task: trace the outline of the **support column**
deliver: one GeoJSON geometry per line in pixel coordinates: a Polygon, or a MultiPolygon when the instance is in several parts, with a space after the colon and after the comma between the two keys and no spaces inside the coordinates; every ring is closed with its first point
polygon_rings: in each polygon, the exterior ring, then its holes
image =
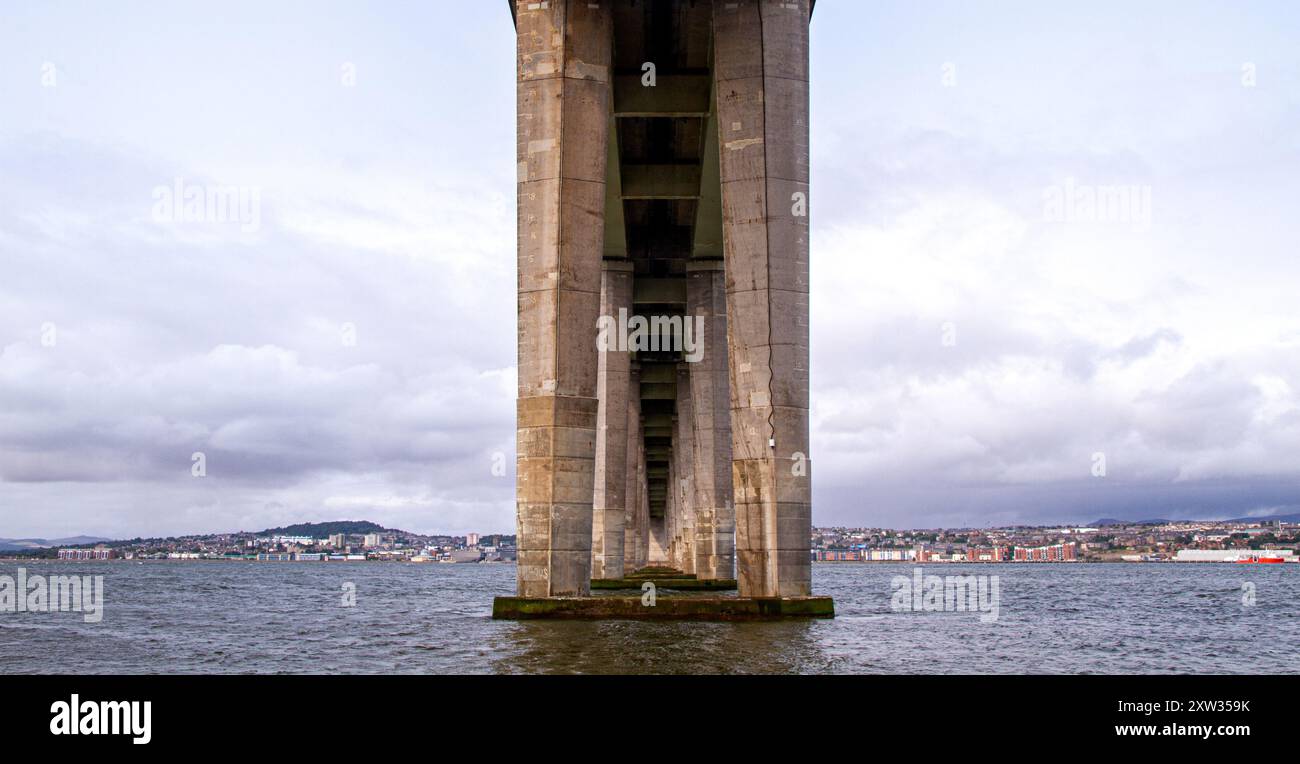
{"type": "Polygon", "coordinates": [[[651,517],[649,521],[649,530],[647,564],[655,566],[664,566],[668,564],[669,560],[666,539],[665,517],[651,517]]]}
{"type": "Polygon", "coordinates": [[[538,2],[517,2],[518,318],[517,493],[518,595],[529,597],[585,595],[589,593],[597,399],[596,321],[599,307],[610,87],[611,17],[609,6],[573,0],[538,2]]]}
{"type": "Polygon", "coordinates": [[[629,364],[629,393],[626,408],[626,440],[625,451],[627,464],[625,476],[626,518],[624,533],[624,573],[632,572],[645,565],[645,546],[647,535],[647,514],[643,497],[644,461],[641,451],[643,440],[640,419],[640,372],[638,363],[632,360],[629,364]]]}
{"type": "MultiPolygon", "coordinates": [[[[624,544],[628,502],[628,403],[630,395],[630,356],[616,332],[608,332],[606,343],[598,349],[597,414],[592,539],[592,579],[618,579],[624,577],[625,563],[624,544]]],[[[605,260],[602,266],[600,317],[617,325],[620,310],[630,312],[632,297],[632,264],[625,261],[605,260]]]]}
{"type": "Polygon", "coordinates": [[[702,317],[704,330],[698,340],[702,353],[694,363],[689,364],[694,430],[694,499],[696,538],[695,552],[697,577],[701,579],[730,579],[734,577],[735,519],[732,491],[730,405],[728,381],[726,299],[722,260],[688,261],[688,320],[695,316],[702,317]]]}
{"type": "Polygon", "coordinates": [[[694,454],[694,421],[690,380],[689,363],[682,362],[677,365],[676,392],[676,423],[673,448],[675,483],[669,487],[676,498],[676,530],[678,549],[676,566],[686,574],[696,574],[696,542],[694,454]]]}
{"type": "Polygon", "coordinates": [[[808,80],[808,0],[742,0],[714,4],[715,72],[722,195],[732,433],[732,467],[736,522],[737,579],[740,596],[803,596],[811,594],[810,538],[811,501],[808,454],[808,80]]]}
{"type": "Polygon", "coordinates": [[[675,488],[675,460],[670,458],[667,470],[667,492],[664,504],[665,534],[668,566],[680,570],[681,564],[680,532],[677,524],[678,515],[677,498],[675,488]]]}
{"type": "Polygon", "coordinates": [[[643,434],[644,430],[639,423],[637,448],[638,458],[638,490],[639,494],[638,505],[638,524],[640,531],[640,538],[637,550],[637,569],[647,566],[650,561],[650,541],[652,532],[651,527],[650,507],[648,489],[648,471],[646,463],[646,454],[643,434]]]}

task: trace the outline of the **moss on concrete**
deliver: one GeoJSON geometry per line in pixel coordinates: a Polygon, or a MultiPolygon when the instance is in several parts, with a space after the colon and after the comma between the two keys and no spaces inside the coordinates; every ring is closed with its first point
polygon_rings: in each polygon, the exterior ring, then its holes
{"type": "Polygon", "coordinates": [[[791,618],[834,618],[833,601],[828,597],[765,598],[715,597],[657,597],[655,606],[642,605],[641,597],[597,597],[541,598],[499,597],[494,600],[493,618],[514,620],[537,619],[599,620],[610,619],[729,621],[755,621],[791,618]]]}
{"type": "Polygon", "coordinates": [[[652,581],[658,589],[673,589],[687,591],[729,591],[737,589],[737,585],[734,579],[661,578],[637,578],[630,577],[622,579],[591,579],[591,586],[592,590],[640,590],[645,581],[652,581]]]}

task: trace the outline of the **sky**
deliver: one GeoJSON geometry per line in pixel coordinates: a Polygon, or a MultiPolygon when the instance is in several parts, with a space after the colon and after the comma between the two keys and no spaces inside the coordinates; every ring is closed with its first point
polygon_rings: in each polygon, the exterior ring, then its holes
{"type": "MultiPolygon", "coordinates": [[[[0,537],[147,536],[265,528],[304,520],[365,519],[418,532],[514,532],[515,261],[514,35],[504,2],[228,2],[217,6],[156,2],[5,3],[0,9],[0,537]],[[196,221],[184,200],[211,202],[196,221]]],[[[1086,523],[1102,518],[1218,518],[1300,511],[1300,5],[1289,3],[822,2],[811,23],[811,447],[814,524],[916,527],[1086,523]]]]}

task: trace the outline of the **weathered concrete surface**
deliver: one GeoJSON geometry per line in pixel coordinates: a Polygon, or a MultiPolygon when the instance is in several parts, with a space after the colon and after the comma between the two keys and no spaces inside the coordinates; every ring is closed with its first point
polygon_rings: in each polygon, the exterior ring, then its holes
{"type": "Polygon", "coordinates": [[[732,579],[734,574],[735,526],[731,465],[730,402],[728,381],[726,299],[722,260],[703,260],[687,263],[688,295],[688,315],[703,318],[703,357],[688,366],[693,424],[693,477],[695,524],[695,571],[701,579],[732,579]]]}
{"type": "Polygon", "coordinates": [[[689,574],[695,574],[696,523],[695,519],[694,430],[689,363],[683,362],[676,366],[676,417],[674,422],[673,453],[670,514],[672,547],[670,556],[673,566],[689,574]]]}
{"type": "Polygon", "coordinates": [[[517,8],[518,312],[518,466],[517,479],[518,591],[522,596],[539,597],[586,594],[590,582],[597,394],[596,320],[599,308],[608,125],[612,31],[609,5],[553,0],[549,3],[520,3],[517,8]]]}
{"type": "Polygon", "coordinates": [[[730,591],[738,589],[735,579],[699,579],[693,577],[629,577],[621,579],[593,579],[591,583],[592,590],[640,590],[647,581],[653,582],[658,589],[689,591],[730,591]]]}
{"type": "Polygon", "coordinates": [[[630,579],[636,578],[641,579],[672,578],[694,578],[694,574],[688,574],[677,568],[661,566],[649,566],[630,572],[626,573],[625,578],[630,579]]]}
{"type": "MultiPolygon", "coordinates": [[[[542,3],[521,0],[513,6],[518,18],[519,373],[518,592],[522,599],[583,597],[592,587],[648,580],[720,587],[734,579],[743,598],[804,600],[811,590],[811,498],[808,453],[808,0],[754,0],[648,5],[560,0],[542,3]],[[703,318],[704,359],[693,364],[657,346],[644,353],[596,353],[596,316],[615,315],[624,303],[637,312],[703,318]],[[659,55],[660,85],[648,89],[632,71],[659,55]],[[600,264],[626,263],[626,274],[600,264]],[[651,563],[678,570],[646,572],[651,563]]],[[[561,608],[554,617],[648,617],[583,615],[561,608]]]]}
{"type": "MultiPolygon", "coordinates": [[[[616,337],[610,337],[604,348],[598,349],[597,389],[598,405],[595,450],[591,577],[595,579],[620,579],[625,571],[625,536],[629,506],[627,492],[631,484],[628,474],[628,451],[629,401],[632,390],[631,385],[630,354],[621,348],[616,337]]],[[[600,316],[616,319],[620,310],[631,311],[633,273],[631,262],[606,259],[602,267],[600,316]]]]}
{"type": "Polygon", "coordinates": [[[648,563],[653,565],[658,564],[663,565],[669,562],[666,540],[665,518],[650,518],[649,524],[648,563]]]}
{"type": "Polygon", "coordinates": [[[559,597],[547,598],[497,597],[494,601],[493,618],[514,620],[545,619],[598,620],[604,619],[756,621],[795,618],[834,618],[833,601],[828,597],[751,598],[741,597],[657,597],[654,606],[642,605],[642,597],[609,597],[559,597]]]}
{"type": "Polygon", "coordinates": [[[633,361],[629,368],[629,396],[627,412],[627,442],[626,451],[630,462],[627,469],[627,515],[624,538],[624,570],[634,570],[647,564],[648,559],[649,517],[646,482],[643,433],[641,423],[639,391],[640,385],[640,365],[633,361]]]}
{"type": "Polygon", "coordinates": [[[808,453],[808,217],[800,215],[799,200],[808,200],[808,1],[741,0],[714,4],[713,15],[729,347],[733,490],[736,519],[737,578],[742,596],[802,597],[811,594],[811,496],[808,453]]]}

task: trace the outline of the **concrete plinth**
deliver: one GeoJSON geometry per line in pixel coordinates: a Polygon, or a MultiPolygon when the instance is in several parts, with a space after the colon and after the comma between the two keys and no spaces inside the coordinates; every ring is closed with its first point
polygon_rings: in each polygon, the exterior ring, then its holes
{"type": "Polygon", "coordinates": [[[834,617],[833,601],[828,597],[759,598],[729,597],[658,597],[654,606],[643,605],[642,597],[610,597],[498,597],[494,600],[493,618],[508,620],[550,619],[563,620],[599,620],[608,619],[718,621],[761,621],[834,617]]]}
{"type": "Polygon", "coordinates": [[[621,579],[592,579],[591,590],[641,590],[646,582],[651,582],[659,589],[686,591],[733,591],[738,588],[735,579],[699,579],[692,576],[678,578],[666,577],[632,577],[621,579]]]}

